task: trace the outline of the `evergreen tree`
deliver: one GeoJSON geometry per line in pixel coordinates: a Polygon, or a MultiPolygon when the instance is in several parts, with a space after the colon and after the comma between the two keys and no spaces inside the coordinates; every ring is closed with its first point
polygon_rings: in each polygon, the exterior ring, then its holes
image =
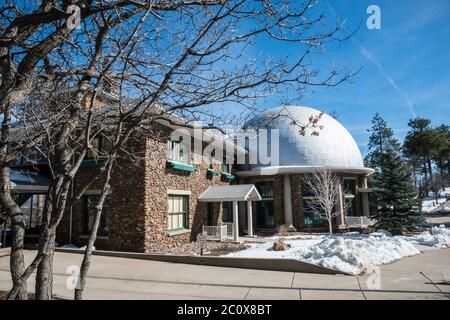
{"type": "Polygon", "coordinates": [[[439,143],[436,139],[436,130],[431,129],[431,121],[428,119],[420,118],[416,118],[409,121],[408,125],[411,129],[406,136],[404,142],[404,152],[407,157],[412,158],[421,159],[422,172],[425,176],[425,179],[433,177],[432,160],[432,152],[437,148],[439,143]]]}
{"type": "Polygon", "coordinates": [[[384,151],[381,157],[383,166],[377,180],[378,211],[373,215],[377,221],[376,227],[386,229],[396,234],[417,230],[418,227],[423,220],[420,200],[417,199],[414,186],[412,182],[412,171],[410,167],[401,156],[400,149],[394,144],[390,144],[384,151]]]}
{"type": "Polygon", "coordinates": [[[432,150],[431,155],[432,160],[435,162],[437,168],[438,168],[441,175],[450,175],[450,126],[444,124],[434,129],[435,133],[435,148],[432,150]]]}
{"type": "Polygon", "coordinates": [[[371,133],[369,138],[368,149],[368,153],[364,160],[366,166],[375,169],[375,175],[373,180],[372,178],[372,183],[375,183],[382,169],[383,165],[383,160],[382,156],[385,150],[390,146],[397,145],[398,147],[398,142],[395,140],[393,130],[387,126],[386,121],[381,117],[379,113],[376,113],[372,120],[372,125],[371,129],[366,130],[371,133]]]}

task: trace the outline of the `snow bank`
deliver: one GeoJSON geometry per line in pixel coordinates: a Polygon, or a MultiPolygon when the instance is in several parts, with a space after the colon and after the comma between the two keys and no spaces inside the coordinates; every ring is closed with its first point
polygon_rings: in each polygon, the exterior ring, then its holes
{"type": "Polygon", "coordinates": [[[436,197],[434,195],[432,196],[428,196],[422,200],[422,211],[426,213],[428,213],[439,207],[444,203],[445,203],[447,198],[450,197],[450,187],[446,187],[444,192],[441,190],[438,195],[438,199],[436,201],[436,197]]]}
{"type": "Polygon", "coordinates": [[[70,249],[78,249],[80,248],[75,245],[71,244],[66,244],[64,245],[59,247],[59,248],[70,249]]]}
{"type": "Polygon", "coordinates": [[[434,247],[439,248],[450,248],[450,230],[443,225],[438,226],[432,226],[432,234],[428,231],[422,232],[419,236],[414,236],[404,237],[404,239],[413,243],[421,245],[434,247]]]}
{"type": "MultiPolygon", "coordinates": [[[[59,247],[60,248],[71,249],[75,249],[84,251],[86,250],[86,246],[81,247],[77,247],[76,245],[71,244],[67,244],[59,247]]],[[[93,246],[93,251],[95,251],[95,246],[93,246]]]]}
{"type": "Polygon", "coordinates": [[[362,273],[373,266],[389,263],[402,258],[402,257],[415,255],[420,253],[413,244],[399,237],[388,237],[384,234],[380,233],[375,235],[361,235],[357,233],[350,233],[340,235],[326,236],[322,235],[317,237],[309,236],[305,239],[299,236],[296,240],[286,239],[286,242],[291,245],[291,249],[284,251],[273,251],[271,247],[273,242],[268,242],[261,244],[254,244],[248,249],[228,254],[228,256],[269,258],[286,258],[295,259],[315,264],[356,275],[362,273]]]}

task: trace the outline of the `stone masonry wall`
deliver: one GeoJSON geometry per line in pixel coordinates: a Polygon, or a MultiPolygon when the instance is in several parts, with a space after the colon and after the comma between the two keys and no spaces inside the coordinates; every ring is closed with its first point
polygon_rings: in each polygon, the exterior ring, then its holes
{"type": "MultiPolygon", "coordinates": [[[[110,185],[111,187],[109,197],[108,220],[109,236],[98,236],[95,245],[98,249],[122,251],[144,252],[144,244],[145,233],[144,206],[145,190],[144,181],[144,167],[133,161],[124,159],[118,161],[118,164],[113,171],[110,185]]],[[[74,207],[73,213],[72,230],[72,243],[79,245],[85,245],[88,235],[84,233],[84,202],[81,198],[74,207]]],[[[98,168],[81,168],[77,174],[75,180],[75,191],[82,187],[85,183],[93,178],[98,168]]],[[[69,215],[67,212],[64,216],[58,228],[57,235],[57,242],[62,245],[69,242],[69,215]]],[[[91,194],[101,190],[103,182],[101,179],[92,184],[88,190],[91,194]]],[[[139,149],[144,150],[142,144],[133,142],[133,151],[138,153],[139,149]]]]}
{"type": "MultiPolygon", "coordinates": [[[[224,179],[220,173],[220,165],[215,165],[214,169],[219,172],[219,176],[213,176],[208,173],[206,164],[195,165],[198,171],[194,172],[181,171],[167,167],[166,162],[168,151],[168,145],[164,142],[148,139],[146,143],[146,153],[145,176],[144,175],[145,187],[144,211],[145,219],[145,237],[144,250],[147,252],[153,252],[164,251],[196,239],[197,234],[201,231],[201,226],[207,223],[207,203],[197,202],[198,197],[208,186],[221,185],[227,185],[231,183],[224,179]],[[168,232],[168,225],[167,216],[168,208],[168,190],[177,190],[190,191],[189,202],[189,206],[188,229],[181,232],[168,232]]],[[[219,203],[214,203],[214,209],[213,224],[217,223],[220,208],[219,203]]],[[[194,154],[192,160],[197,160],[202,156],[194,154]]],[[[169,131],[165,129],[168,136],[169,131]]]]}

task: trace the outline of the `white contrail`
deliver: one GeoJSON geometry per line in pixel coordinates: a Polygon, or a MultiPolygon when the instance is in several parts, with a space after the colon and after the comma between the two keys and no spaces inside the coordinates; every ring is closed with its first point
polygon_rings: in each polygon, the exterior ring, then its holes
{"type": "Polygon", "coordinates": [[[383,66],[379,60],[366,48],[362,45],[355,39],[352,40],[358,45],[361,52],[366,58],[374,64],[392,87],[392,88],[398,92],[400,96],[404,99],[406,105],[409,111],[414,118],[416,117],[414,106],[407,92],[399,87],[389,74],[385,70],[383,66]]]}

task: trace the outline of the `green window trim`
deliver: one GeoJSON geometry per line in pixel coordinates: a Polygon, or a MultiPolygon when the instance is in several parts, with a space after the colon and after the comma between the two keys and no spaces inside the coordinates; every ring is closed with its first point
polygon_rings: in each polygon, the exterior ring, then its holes
{"type": "Polygon", "coordinates": [[[226,179],[229,180],[233,180],[237,177],[235,175],[227,173],[222,172],[222,176],[226,179]]]}
{"type": "Polygon", "coordinates": [[[85,168],[83,169],[90,168],[99,168],[103,166],[105,162],[105,160],[103,159],[91,159],[93,158],[89,159],[83,160],[81,164],[80,163],[80,168],[85,168]]]}
{"type": "Polygon", "coordinates": [[[229,164],[223,163],[221,165],[221,170],[224,175],[226,174],[230,174],[229,164]]]}
{"type": "Polygon", "coordinates": [[[187,231],[190,229],[183,227],[179,228],[169,229],[167,230],[169,233],[183,231],[187,231]]]}
{"type": "Polygon", "coordinates": [[[192,172],[196,172],[197,170],[197,168],[195,166],[187,164],[174,161],[170,160],[167,160],[167,167],[178,170],[183,171],[192,172]]]}
{"type": "Polygon", "coordinates": [[[218,176],[219,173],[217,171],[213,169],[208,168],[207,171],[207,173],[213,176],[218,176]]]}
{"type": "Polygon", "coordinates": [[[168,225],[167,229],[168,233],[189,230],[189,195],[168,194],[168,205],[169,203],[167,214],[167,221],[168,225]],[[171,212],[171,202],[172,200],[172,209],[174,210],[175,201],[178,201],[182,199],[183,207],[184,207],[184,211],[171,212]],[[182,215],[182,226],[180,226],[179,219],[176,227],[171,227],[171,223],[174,223],[173,216],[179,216],[182,215]]]}

